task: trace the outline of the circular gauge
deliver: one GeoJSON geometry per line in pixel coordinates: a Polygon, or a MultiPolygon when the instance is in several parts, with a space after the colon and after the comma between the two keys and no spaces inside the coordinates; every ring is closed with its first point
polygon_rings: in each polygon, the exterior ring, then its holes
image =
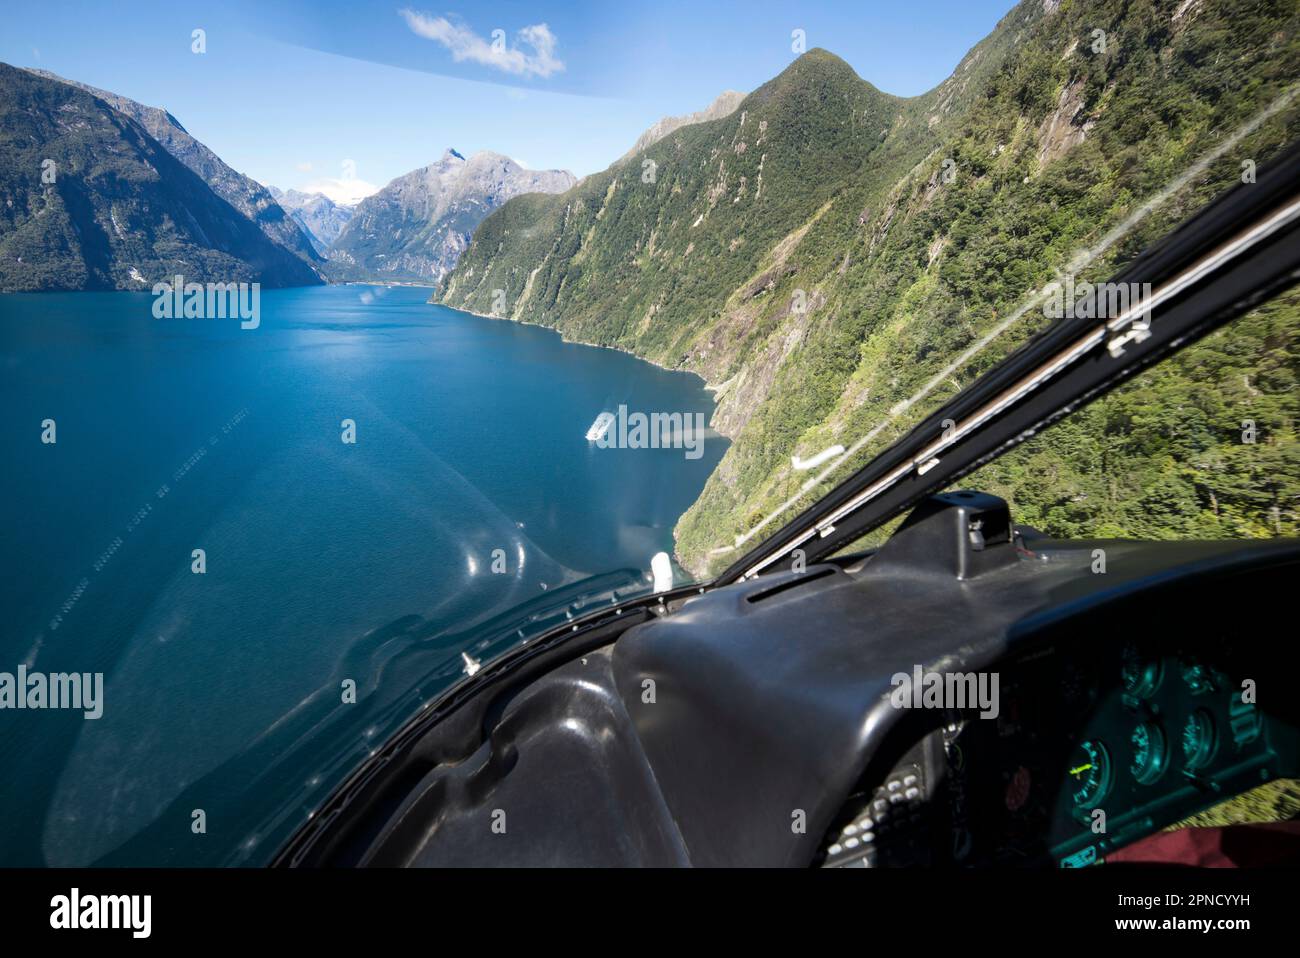
{"type": "Polygon", "coordinates": [[[1148,698],[1157,690],[1163,677],[1163,666],[1161,660],[1144,658],[1135,647],[1129,646],[1124,650],[1122,658],[1121,675],[1124,689],[1127,694],[1139,699],[1148,698]]]}
{"type": "Polygon", "coordinates": [[[1113,779],[1113,772],[1109,752],[1100,741],[1088,740],[1081,743],[1072,753],[1068,771],[1073,783],[1072,797],[1076,809],[1086,811],[1094,809],[1099,806],[1109,793],[1113,779]]]}
{"type": "Polygon", "coordinates": [[[1182,745],[1184,764],[1187,770],[1195,771],[1205,768],[1213,759],[1217,745],[1217,738],[1214,719],[1206,709],[1198,709],[1189,716],[1183,728],[1182,737],[1182,745]]]}
{"type": "Polygon", "coordinates": [[[1143,722],[1136,726],[1130,738],[1133,749],[1133,758],[1130,771],[1137,782],[1144,785],[1154,784],[1163,774],[1168,764],[1168,751],[1166,737],[1160,725],[1154,722],[1143,722]]]}
{"type": "Polygon", "coordinates": [[[1200,695],[1214,690],[1216,686],[1215,675],[1210,668],[1202,664],[1194,662],[1186,662],[1182,668],[1183,679],[1193,695],[1200,695]]]}

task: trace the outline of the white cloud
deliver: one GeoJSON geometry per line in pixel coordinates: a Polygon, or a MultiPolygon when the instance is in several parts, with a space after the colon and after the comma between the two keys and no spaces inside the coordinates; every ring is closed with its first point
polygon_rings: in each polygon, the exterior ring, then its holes
{"type": "Polygon", "coordinates": [[[449,50],[457,63],[467,60],[523,77],[548,77],[565,69],[565,64],[555,56],[557,39],[545,23],[527,26],[517,32],[515,47],[506,47],[503,31],[493,31],[496,36],[491,40],[483,38],[467,25],[453,22],[445,17],[436,17],[403,8],[399,12],[412,31],[419,36],[435,41],[449,50]]]}
{"type": "Polygon", "coordinates": [[[301,192],[322,194],[337,204],[352,205],[377,192],[380,187],[355,177],[343,178],[319,178],[301,187],[301,192]]]}
{"type": "Polygon", "coordinates": [[[311,172],[313,168],[312,162],[303,162],[296,165],[296,169],[301,172],[311,172]]]}

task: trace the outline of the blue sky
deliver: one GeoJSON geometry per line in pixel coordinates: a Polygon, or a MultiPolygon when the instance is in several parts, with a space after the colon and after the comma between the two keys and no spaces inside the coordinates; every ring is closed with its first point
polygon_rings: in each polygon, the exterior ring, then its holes
{"type": "Polygon", "coordinates": [[[608,166],[658,117],[701,109],[724,89],[750,91],[781,71],[793,58],[791,31],[804,30],[808,47],[821,46],[846,59],[863,78],[893,95],[916,95],[938,84],[1012,6],[1012,0],[860,0],[853,2],[658,0],[648,2],[384,0],[197,3],[132,0],[84,2],[0,0],[0,61],[43,68],[166,109],[232,166],[266,184],[359,193],[437,159],[448,146],[468,154],[483,148],[505,153],[533,168],[566,168],[581,176],[608,166]],[[205,30],[206,53],[192,53],[192,30],[205,30]]]}

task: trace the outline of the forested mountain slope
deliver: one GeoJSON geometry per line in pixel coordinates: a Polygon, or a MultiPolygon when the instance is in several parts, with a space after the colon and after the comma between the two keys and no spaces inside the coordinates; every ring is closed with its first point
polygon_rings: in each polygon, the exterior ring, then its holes
{"type": "MultiPolygon", "coordinates": [[[[1050,321],[1029,295],[1064,272],[1099,281],[1211,197],[1240,182],[1244,162],[1260,164],[1300,131],[1293,85],[1300,74],[1297,7],[1289,1],[1025,0],[963,60],[951,78],[924,96],[904,101],[878,92],[826,51],[809,51],[724,119],[685,128],[559,197],[527,197],[507,204],[484,222],[441,293],[444,302],[486,313],[503,300],[506,316],[555,326],[571,338],[619,346],[668,365],[696,370],[720,388],[715,425],[735,440],[704,492],[677,527],[679,558],[698,573],[717,567],[780,523],[760,524],[780,506],[828,487],[801,488],[811,474],[794,471],[790,459],[871,436],[829,481],[841,478],[1050,321]],[[971,360],[949,370],[956,356],[996,332],[971,360]]],[[[1104,518],[1115,535],[1178,534],[1116,504],[1104,518]]],[[[1229,421],[1197,440],[1202,457],[1236,437],[1229,421]]],[[[1240,528],[1273,528],[1264,499],[1240,528]]],[[[1152,468],[1152,447],[1136,444],[1137,472],[1152,468]]],[[[1294,329],[1294,299],[1269,321],[1294,329]]],[[[1108,436],[1116,422],[1095,416],[1088,427],[1108,436]]],[[[1052,526],[1058,514],[1035,507],[1034,517],[1052,526]]]]}

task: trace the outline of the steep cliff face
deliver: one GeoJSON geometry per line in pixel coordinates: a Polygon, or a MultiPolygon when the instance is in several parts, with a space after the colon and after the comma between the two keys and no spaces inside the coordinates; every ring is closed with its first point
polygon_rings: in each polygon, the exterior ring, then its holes
{"type": "Polygon", "coordinates": [[[331,275],[346,279],[373,278],[436,282],[448,273],[467,246],[472,232],[488,214],[514,196],[529,193],[560,193],[572,187],[577,180],[567,171],[529,171],[507,157],[484,150],[467,159],[450,148],[438,162],[397,178],[374,195],[363,200],[330,249],[331,275]]]}
{"type": "Polygon", "coordinates": [[[789,264],[789,250],[844,183],[875,169],[894,167],[934,136],[903,108],[905,102],[877,91],[834,55],[816,49],[796,60],[783,74],[748,96],[734,112],[720,119],[680,128],[583,182],[564,196],[513,203],[481,225],[473,246],[444,287],[445,302],[487,312],[502,289],[512,318],[554,325],[577,338],[630,348],[667,365],[691,365],[719,381],[782,317],[763,314],[768,291],[789,264]],[[896,127],[901,132],[892,142],[885,133],[896,127]]]}
{"type": "Polygon", "coordinates": [[[135,119],[79,87],[0,64],[0,290],[148,289],[155,282],[180,274],[195,282],[258,282],[268,286],[313,285],[322,281],[310,264],[272,240],[252,221],[167,150],[135,119]]]}
{"type": "Polygon", "coordinates": [[[1027,294],[1067,268],[1099,280],[1210,196],[1239,182],[1242,158],[1260,161],[1297,134],[1297,100],[1276,110],[1238,141],[1234,131],[1279,99],[1300,74],[1300,13],[1286,0],[1252,1],[1248,15],[1231,4],[1097,0],[1060,4],[1025,0],[964,58],[950,78],[924,96],[904,100],[881,94],[827,51],[810,50],[725,118],[680,128],[560,197],[527,197],[507,204],[484,222],[438,295],[444,303],[487,313],[503,302],[509,318],[553,326],[573,338],[627,348],[655,361],[699,372],[719,389],[715,425],[735,440],[701,496],[676,527],[679,558],[700,575],[719,566],[781,525],[763,520],[826,490],[790,463],[838,443],[856,451],[831,481],[849,472],[1047,322],[1041,312],[1020,311],[1027,294]],[[1115,242],[1106,237],[1192,164],[1224,142],[1233,146],[1115,242]],[[1080,249],[1099,251],[1086,267],[1071,265],[1080,249]],[[954,359],[981,343],[976,358],[953,366],[954,359]]]}
{"type": "Polygon", "coordinates": [[[75,81],[65,79],[47,71],[29,70],[34,74],[43,78],[72,85],[100,99],[137,122],[174,157],[195,173],[217,194],[255,223],[268,238],[312,263],[317,263],[321,260],[307,236],[277,203],[267,188],[231,168],[206,146],[189,134],[173,116],[163,109],[145,106],[131,99],[75,81]]]}

